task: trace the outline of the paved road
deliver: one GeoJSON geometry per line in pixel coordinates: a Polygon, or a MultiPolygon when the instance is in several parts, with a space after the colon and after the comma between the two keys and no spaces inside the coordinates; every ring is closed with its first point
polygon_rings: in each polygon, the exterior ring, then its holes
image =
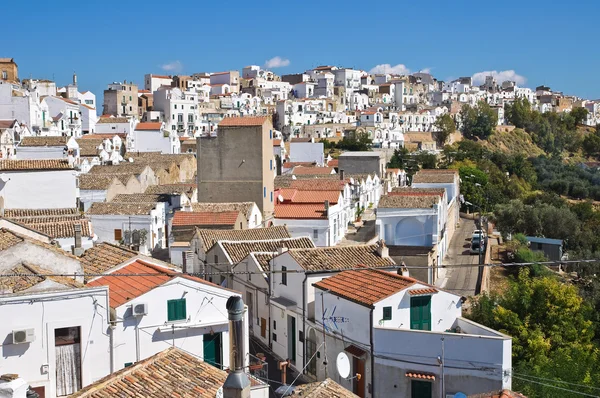
{"type": "MultiPolygon", "coordinates": [[[[470,243],[470,239],[475,228],[475,224],[473,220],[461,218],[459,228],[457,228],[451,241],[447,255],[444,260],[444,264],[478,264],[478,256],[469,254],[470,243]]],[[[446,273],[444,278],[440,278],[436,283],[437,286],[465,296],[471,296],[475,294],[479,270],[479,267],[450,267],[445,269],[446,273]]]]}

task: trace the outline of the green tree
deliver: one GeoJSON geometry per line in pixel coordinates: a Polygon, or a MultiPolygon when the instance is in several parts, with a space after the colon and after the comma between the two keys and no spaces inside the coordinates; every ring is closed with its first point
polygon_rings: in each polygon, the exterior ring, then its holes
{"type": "MultiPolygon", "coordinates": [[[[596,133],[591,133],[586,136],[583,141],[582,148],[584,152],[587,156],[598,156],[600,153],[600,134],[596,133]]],[[[598,126],[597,129],[598,131],[598,126]]]]}
{"type": "Polygon", "coordinates": [[[573,119],[574,124],[573,128],[575,128],[577,125],[582,123],[587,119],[588,111],[586,108],[580,107],[576,107],[571,110],[570,115],[573,119]]]}
{"type": "Polygon", "coordinates": [[[433,126],[437,129],[433,133],[433,137],[436,141],[439,148],[442,148],[445,144],[450,136],[454,133],[456,129],[456,125],[452,117],[448,114],[444,114],[436,119],[433,126]]]}
{"type": "Polygon", "coordinates": [[[463,105],[460,113],[461,127],[461,131],[466,138],[471,139],[477,138],[484,139],[488,138],[495,130],[498,121],[496,112],[485,102],[481,101],[474,107],[467,105],[463,105]]]}
{"type": "Polygon", "coordinates": [[[525,128],[531,121],[532,115],[532,111],[530,102],[525,98],[518,98],[511,104],[507,104],[505,108],[505,119],[511,124],[518,128],[525,128]]]}

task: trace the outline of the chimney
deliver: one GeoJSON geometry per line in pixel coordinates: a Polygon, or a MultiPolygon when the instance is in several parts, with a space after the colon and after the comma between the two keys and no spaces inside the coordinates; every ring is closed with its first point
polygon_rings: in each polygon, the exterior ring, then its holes
{"type": "Polygon", "coordinates": [[[250,398],[250,381],[244,370],[244,355],[245,351],[244,346],[244,304],[242,298],[237,296],[232,296],[227,300],[226,307],[228,312],[229,324],[230,356],[230,371],[223,385],[223,398],[250,398]]]}
{"type": "Polygon", "coordinates": [[[15,374],[5,374],[0,377],[0,398],[27,398],[28,385],[25,380],[21,378],[15,374]]]}
{"type": "Polygon", "coordinates": [[[81,238],[82,228],[80,224],[75,224],[74,227],[74,244],[72,247],[72,254],[76,256],[81,256],[83,253],[81,238]]]}
{"type": "Polygon", "coordinates": [[[340,180],[344,181],[345,174],[343,169],[339,169],[340,180]]]}
{"type": "Polygon", "coordinates": [[[385,242],[382,238],[382,240],[380,240],[377,250],[378,255],[383,258],[389,257],[389,250],[387,246],[386,247],[385,242]]]}
{"type": "Polygon", "coordinates": [[[401,264],[401,267],[397,269],[398,276],[399,275],[406,277],[410,277],[408,267],[407,269],[405,262],[404,264],[404,260],[401,264]]]}
{"type": "Polygon", "coordinates": [[[329,217],[329,201],[327,200],[325,200],[324,203],[325,212],[325,216],[329,217]]]}
{"type": "Polygon", "coordinates": [[[277,253],[280,254],[282,254],[288,251],[288,248],[282,246],[277,249],[277,253]]]}

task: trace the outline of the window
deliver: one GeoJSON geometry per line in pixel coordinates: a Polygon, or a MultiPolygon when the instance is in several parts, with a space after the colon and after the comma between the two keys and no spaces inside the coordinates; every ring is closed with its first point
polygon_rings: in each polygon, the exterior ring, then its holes
{"type": "Polygon", "coordinates": [[[317,229],[313,229],[313,239],[318,239],[318,231],[317,229]]]}
{"type": "Polygon", "coordinates": [[[277,324],[275,320],[273,322],[273,330],[277,330],[276,329],[277,324]]]}
{"type": "Polygon", "coordinates": [[[273,170],[273,160],[270,160],[270,170],[273,170]]]}
{"type": "Polygon", "coordinates": [[[263,187],[263,197],[266,198],[266,187],[263,187]]]}
{"type": "Polygon", "coordinates": [[[299,341],[303,343],[304,341],[304,333],[301,329],[299,332],[299,341]]]}
{"type": "Polygon", "coordinates": [[[415,297],[411,297],[410,302],[410,325],[411,329],[416,330],[431,330],[431,296],[419,296],[415,297]]]}
{"type": "Polygon", "coordinates": [[[218,264],[218,255],[214,255],[214,264],[218,264]]]}
{"type": "Polygon", "coordinates": [[[273,333],[273,341],[276,342],[277,342],[277,334],[275,333],[273,333]]]}
{"type": "Polygon", "coordinates": [[[537,250],[542,250],[543,248],[543,247],[542,243],[537,243],[537,250]]]}
{"type": "Polygon", "coordinates": [[[272,130],[269,131],[270,139],[274,138],[272,136],[272,130]]]}
{"type": "Polygon", "coordinates": [[[122,240],[122,230],[120,229],[115,229],[114,232],[114,239],[115,241],[119,241],[122,240]]]}
{"type": "Polygon", "coordinates": [[[129,109],[129,111],[132,111],[132,106],[130,106],[129,109]]]}
{"type": "Polygon", "coordinates": [[[93,100],[87,100],[86,98],[85,103],[85,104],[92,105],[93,105],[93,100]]]}
{"type": "Polygon", "coordinates": [[[174,109],[177,109],[177,104],[174,104],[174,109]]]}
{"type": "Polygon", "coordinates": [[[2,79],[6,80],[7,79],[8,79],[7,71],[3,70],[2,73],[2,79]]]}
{"type": "Polygon", "coordinates": [[[128,362],[124,364],[125,369],[126,368],[133,365],[133,362],[128,362]]]}
{"type": "Polygon", "coordinates": [[[184,320],[187,318],[186,311],[186,299],[184,298],[182,299],[175,299],[167,301],[168,311],[168,321],[184,320]]]}
{"type": "Polygon", "coordinates": [[[129,96],[129,101],[132,101],[132,96],[129,96]]]}
{"type": "Polygon", "coordinates": [[[432,398],[432,383],[428,381],[415,380],[411,380],[411,398],[432,398]]]}
{"type": "Polygon", "coordinates": [[[392,318],[392,307],[390,306],[388,306],[383,308],[383,319],[384,321],[393,319],[392,318]]]}
{"type": "Polygon", "coordinates": [[[273,192],[271,192],[270,195],[270,201],[273,202],[273,192]]]}
{"type": "Polygon", "coordinates": [[[282,280],[281,284],[287,286],[287,267],[283,266],[282,267],[282,280]]]}

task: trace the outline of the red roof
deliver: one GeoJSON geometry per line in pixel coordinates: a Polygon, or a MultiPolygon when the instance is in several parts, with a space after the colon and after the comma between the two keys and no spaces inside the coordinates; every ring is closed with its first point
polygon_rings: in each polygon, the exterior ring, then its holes
{"type": "Polygon", "coordinates": [[[274,139],[273,142],[273,146],[281,146],[281,139],[274,139]]]}
{"type": "Polygon", "coordinates": [[[192,212],[178,211],[174,214],[172,225],[177,226],[204,225],[234,225],[239,215],[239,211],[230,211],[217,213],[213,212],[192,212]]]}
{"type": "Polygon", "coordinates": [[[222,120],[217,126],[221,127],[225,126],[230,127],[256,126],[262,126],[269,118],[265,116],[258,117],[250,116],[245,117],[227,117],[222,120]]]}
{"type": "Polygon", "coordinates": [[[304,204],[311,203],[323,203],[328,200],[331,205],[337,204],[340,196],[340,190],[317,190],[313,191],[309,190],[301,190],[286,188],[280,190],[276,193],[284,198],[284,205],[286,202],[295,204],[304,203],[304,204]]]}
{"type": "Polygon", "coordinates": [[[324,203],[319,204],[275,204],[275,218],[284,219],[326,219],[324,203]]]}
{"type": "Polygon", "coordinates": [[[15,119],[10,119],[8,120],[0,120],[0,127],[1,129],[8,128],[12,128],[17,122],[17,120],[15,119]]]}
{"type": "Polygon", "coordinates": [[[218,286],[205,280],[187,275],[179,274],[172,270],[144,262],[141,260],[136,260],[130,264],[113,272],[114,276],[104,276],[87,283],[88,286],[109,286],[110,306],[113,308],[120,306],[135,298],[140,296],[178,276],[204,284],[214,286],[218,286]],[[146,275],[126,276],[116,276],[119,274],[144,274],[146,275]]]}
{"type": "Polygon", "coordinates": [[[366,269],[362,270],[356,270],[344,271],[338,274],[320,281],[312,285],[323,290],[327,290],[336,295],[359,304],[370,306],[379,301],[403,290],[413,285],[417,282],[415,279],[399,275],[395,273],[371,269],[366,269]]]}
{"type": "Polygon", "coordinates": [[[163,75],[156,75],[153,74],[152,73],[151,78],[166,79],[172,79],[172,77],[171,76],[163,75]]]}
{"type": "Polygon", "coordinates": [[[292,174],[303,175],[324,175],[333,174],[334,169],[330,167],[305,167],[301,166],[299,167],[295,167],[293,170],[292,174]]]}
{"type": "Polygon", "coordinates": [[[160,130],[163,123],[159,122],[141,122],[136,125],[135,130],[160,130]]]}
{"type": "Polygon", "coordinates": [[[94,133],[95,134],[87,134],[83,135],[80,139],[111,139],[115,137],[115,136],[119,136],[121,138],[126,138],[127,134],[125,133],[102,133],[98,134],[94,133]]]}
{"type": "Polygon", "coordinates": [[[302,179],[298,180],[293,180],[290,185],[290,188],[301,190],[316,191],[321,191],[323,190],[328,191],[337,190],[342,191],[347,181],[342,180],[330,179],[302,179]]]}
{"type": "Polygon", "coordinates": [[[407,372],[406,371],[405,376],[409,378],[423,380],[434,381],[435,379],[435,375],[431,373],[417,372],[407,372]]]}
{"type": "Polygon", "coordinates": [[[327,166],[332,167],[338,167],[339,165],[339,160],[337,159],[334,159],[330,160],[327,164],[327,166]]]}

